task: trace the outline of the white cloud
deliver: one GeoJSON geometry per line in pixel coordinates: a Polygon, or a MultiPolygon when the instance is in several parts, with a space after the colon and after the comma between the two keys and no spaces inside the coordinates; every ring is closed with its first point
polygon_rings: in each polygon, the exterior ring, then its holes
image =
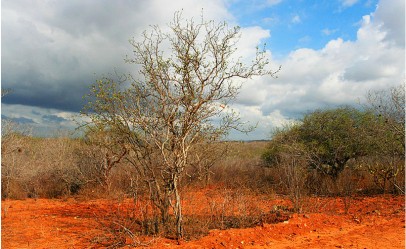
{"type": "MultiPolygon", "coordinates": [[[[271,36],[270,31],[257,26],[241,28],[241,36],[239,41],[236,46],[237,50],[235,54],[235,58],[242,58],[244,63],[250,64],[255,57],[256,53],[256,47],[262,48],[263,41],[271,36]]],[[[252,106],[257,106],[261,104],[266,98],[267,94],[266,89],[263,85],[265,83],[261,77],[256,77],[251,80],[244,80],[236,79],[233,81],[237,84],[243,84],[238,97],[237,102],[239,105],[252,106]]],[[[267,55],[270,60],[272,59],[272,55],[270,51],[266,51],[267,55]]],[[[275,70],[278,69],[278,65],[273,65],[271,68],[275,70]]]]}
{"type": "Polygon", "coordinates": [[[395,42],[399,46],[405,48],[405,0],[392,0],[390,1],[381,1],[378,5],[377,10],[373,15],[375,19],[375,25],[378,26],[382,25],[382,29],[387,33],[385,39],[390,42],[395,42]]]}
{"type": "Polygon", "coordinates": [[[236,47],[237,49],[236,56],[244,58],[246,61],[250,61],[255,57],[256,51],[256,47],[261,45],[265,39],[270,37],[270,31],[262,28],[258,26],[253,26],[251,27],[246,27],[241,29],[241,36],[236,47]]]}
{"type": "Polygon", "coordinates": [[[231,133],[229,139],[233,140],[246,139],[270,139],[272,134],[273,129],[276,127],[282,127],[286,125],[290,124],[294,122],[294,120],[286,117],[281,114],[279,110],[274,110],[276,111],[264,116],[259,106],[253,106],[235,105],[232,107],[239,111],[239,113],[243,118],[242,120],[249,123],[244,124],[246,127],[251,126],[255,126],[254,130],[246,136],[243,135],[235,131],[231,133]]]}
{"type": "MultiPolygon", "coordinates": [[[[381,89],[402,84],[405,76],[405,49],[402,45],[403,38],[394,31],[403,28],[404,33],[404,22],[401,18],[396,21],[383,11],[396,4],[390,1],[382,1],[374,14],[363,17],[355,41],[345,41],[341,37],[330,41],[320,50],[302,48],[291,52],[288,57],[279,61],[273,61],[274,65],[283,65],[278,79],[262,78],[249,83],[248,87],[243,89],[242,97],[246,100],[251,99],[250,112],[246,111],[240,112],[245,115],[247,120],[259,120],[269,127],[269,116],[274,117],[272,125],[280,125],[291,118],[297,118],[306,112],[321,108],[329,108],[346,104],[355,105],[364,98],[368,90],[381,89]],[[254,118],[252,113],[262,116],[254,118]]],[[[403,16],[400,1],[397,1],[398,13],[391,13],[396,16],[403,16]]]]}

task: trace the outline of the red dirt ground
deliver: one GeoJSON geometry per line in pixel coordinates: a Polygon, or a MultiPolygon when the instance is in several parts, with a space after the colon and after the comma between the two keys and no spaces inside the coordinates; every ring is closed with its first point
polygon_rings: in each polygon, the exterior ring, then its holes
{"type": "MultiPolygon", "coordinates": [[[[310,207],[320,211],[316,213],[310,208],[303,214],[293,214],[289,220],[278,224],[265,224],[253,228],[220,230],[211,230],[208,235],[197,240],[177,242],[173,240],[161,238],[149,239],[148,247],[154,248],[321,248],[405,248],[405,201],[404,196],[386,196],[358,197],[352,199],[348,214],[345,214],[342,200],[329,198],[312,198],[310,207]]],[[[71,198],[66,200],[31,199],[23,200],[10,200],[2,201],[2,231],[2,248],[100,248],[97,244],[93,243],[100,232],[95,217],[100,217],[105,213],[110,212],[111,201],[105,200],[97,200],[85,201],[71,198]]],[[[185,200],[185,213],[192,212],[205,212],[204,201],[216,199],[216,191],[199,191],[194,194],[194,202],[185,200]]],[[[272,210],[273,206],[288,202],[287,200],[262,197],[260,204],[264,210],[272,210]]]]}

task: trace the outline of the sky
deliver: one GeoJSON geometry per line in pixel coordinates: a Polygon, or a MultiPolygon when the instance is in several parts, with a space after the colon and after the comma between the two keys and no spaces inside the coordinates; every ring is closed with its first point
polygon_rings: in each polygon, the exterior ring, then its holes
{"type": "Polygon", "coordinates": [[[178,0],[174,1],[154,0],[72,0],[68,1],[46,0],[39,1],[19,0],[1,0],[1,88],[12,92],[2,97],[1,116],[32,128],[34,134],[48,136],[58,131],[77,127],[78,114],[85,103],[82,97],[89,92],[89,86],[102,77],[116,72],[123,73],[134,72],[134,66],[125,64],[124,58],[132,55],[129,39],[136,39],[152,25],[166,26],[172,19],[174,12],[182,10],[185,18],[199,18],[203,12],[205,20],[226,21],[228,26],[241,26],[241,38],[237,45],[236,53],[244,58],[250,58],[255,52],[255,46],[264,45],[273,70],[282,67],[276,78],[266,76],[244,81],[240,93],[234,103],[228,107],[238,112],[242,121],[257,126],[255,130],[247,135],[232,131],[227,139],[238,140],[256,140],[269,139],[273,129],[287,124],[314,110],[345,105],[360,106],[368,91],[385,89],[405,83],[405,0],[204,0],[178,0]]]}

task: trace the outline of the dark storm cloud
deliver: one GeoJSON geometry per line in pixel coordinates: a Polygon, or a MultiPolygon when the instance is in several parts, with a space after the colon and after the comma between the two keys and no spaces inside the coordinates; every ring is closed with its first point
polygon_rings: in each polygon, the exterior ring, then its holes
{"type": "Polygon", "coordinates": [[[7,104],[19,104],[77,112],[81,110],[84,103],[82,96],[88,93],[88,86],[97,79],[116,70],[120,73],[128,72],[129,67],[124,64],[125,55],[131,51],[128,39],[145,28],[138,19],[145,19],[141,11],[143,2],[135,1],[20,1],[11,0],[2,2],[2,88],[9,88],[14,92],[1,101],[7,104]]]}
{"type": "Polygon", "coordinates": [[[13,94],[1,101],[7,104],[22,104],[35,107],[52,108],[67,111],[79,111],[84,103],[81,97],[87,93],[87,87],[97,79],[114,72],[127,73],[133,68],[123,63],[126,55],[132,55],[132,50],[128,40],[134,37],[139,37],[144,29],[148,29],[150,25],[162,25],[168,23],[172,17],[174,11],[186,8],[185,14],[199,15],[204,5],[210,9],[207,17],[227,15],[221,1],[209,0],[202,2],[186,0],[175,1],[169,5],[157,0],[145,1],[121,0],[79,0],[59,1],[49,0],[37,1],[15,0],[4,0],[1,7],[2,29],[2,87],[13,89],[13,94]]]}
{"type": "Polygon", "coordinates": [[[88,85],[92,83],[92,79],[83,79],[83,82],[77,82],[73,79],[64,79],[56,80],[51,82],[47,80],[39,80],[34,77],[35,73],[34,72],[30,78],[28,73],[26,77],[22,75],[16,78],[18,84],[12,84],[16,81],[9,81],[7,76],[2,76],[2,85],[13,90],[14,91],[1,101],[7,104],[19,104],[47,108],[52,108],[67,111],[75,112],[80,111],[85,103],[82,97],[89,91],[88,85]]]}

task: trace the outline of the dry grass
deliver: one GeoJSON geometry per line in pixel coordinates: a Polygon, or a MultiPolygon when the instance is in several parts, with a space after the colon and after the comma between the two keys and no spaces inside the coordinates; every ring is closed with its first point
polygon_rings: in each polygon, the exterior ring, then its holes
{"type": "MultiPolygon", "coordinates": [[[[136,194],[142,194],[146,192],[142,179],[138,178],[134,168],[124,162],[119,164],[112,170],[108,188],[102,184],[100,173],[97,167],[101,159],[95,156],[99,154],[96,148],[88,146],[80,140],[65,137],[53,138],[38,138],[20,135],[15,135],[2,140],[2,198],[10,198],[14,199],[43,197],[50,198],[79,194],[88,198],[97,198],[109,196],[132,196],[136,194]]],[[[213,163],[207,172],[208,178],[204,177],[194,169],[183,177],[182,186],[188,188],[216,185],[235,191],[246,189],[257,193],[280,194],[289,194],[289,190],[286,185],[288,177],[285,173],[290,173],[285,169],[265,168],[260,157],[266,149],[267,141],[258,141],[254,142],[224,142],[215,146],[222,152],[227,146],[227,154],[213,163]]],[[[334,186],[328,179],[323,179],[320,175],[307,173],[305,186],[309,195],[319,195],[353,193],[374,193],[378,192],[371,176],[366,171],[346,169],[346,173],[339,178],[338,186],[334,186]]],[[[398,183],[402,180],[399,175],[398,183]]]]}

